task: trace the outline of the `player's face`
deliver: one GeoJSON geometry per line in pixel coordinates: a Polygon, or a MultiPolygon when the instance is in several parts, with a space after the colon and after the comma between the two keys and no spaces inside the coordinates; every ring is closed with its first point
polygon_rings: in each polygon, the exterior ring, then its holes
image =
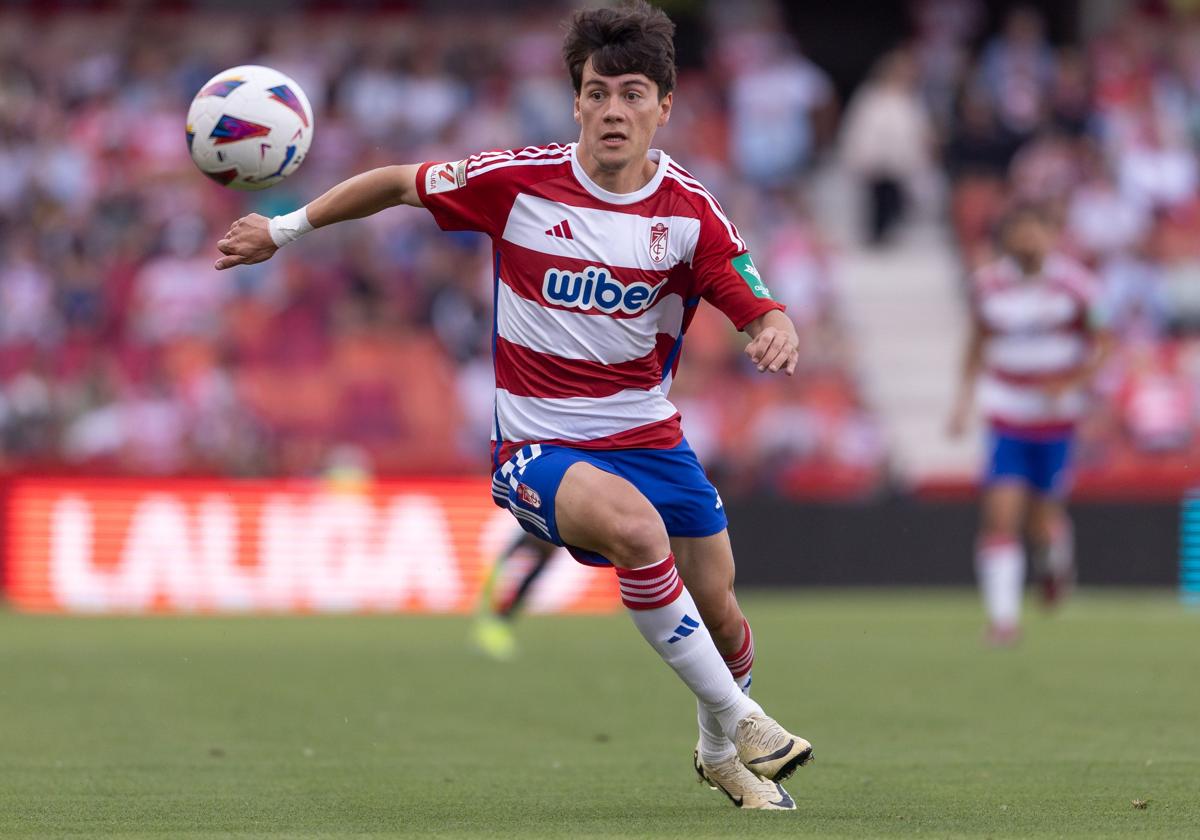
{"type": "Polygon", "coordinates": [[[1053,245],[1052,231],[1046,222],[1032,215],[1027,215],[1014,220],[1009,225],[1005,235],[1005,246],[1011,255],[1020,261],[1037,262],[1044,258],[1053,245]]]}
{"type": "Polygon", "coordinates": [[[618,76],[603,76],[596,73],[589,58],[583,69],[581,90],[575,99],[575,119],[581,126],[580,151],[587,153],[601,169],[612,171],[639,164],[645,160],[654,132],[668,122],[671,108],[672,94],[659,98],[657,84],[642,74],[626,74],[618,76]]]}

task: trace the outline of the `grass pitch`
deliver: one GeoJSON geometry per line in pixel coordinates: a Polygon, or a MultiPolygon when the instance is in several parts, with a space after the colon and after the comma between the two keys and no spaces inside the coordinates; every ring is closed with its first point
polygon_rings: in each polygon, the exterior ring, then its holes
{"type": "Polygon", "coordinates": [[[529,618],[518,625],[522,655],[514,664],[495,664],[470,652],[465,619],[410,617],[71,619],[0,614],[0,837],[107,835],[150,837],[280,836],[545,837],[1081,837],[1200,837],[1200,614],[1188,613],[1168,597],[1087,593],[1052,618],[1031,613],[1025,643],[1015,650],[983,650],[975,598],[967,593],[813,593],[743,598],[760,651],[754,692],[768,710],[814,742],[817,760],[788,783],[800,809],[793,813],[743,813],[694,780],[689,762],[695,737],[691,698],[651,653],[626,618],[529,618]]]}

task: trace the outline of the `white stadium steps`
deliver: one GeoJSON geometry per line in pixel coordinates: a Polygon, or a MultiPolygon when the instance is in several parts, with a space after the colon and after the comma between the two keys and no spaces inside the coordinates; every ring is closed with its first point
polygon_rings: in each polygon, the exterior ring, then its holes
{"type": "Polygon", "coordinates": [[[978,467],[982,443],[978,428],[959,440],[951,440],[944,431],[957,386],[967,323],[959,261],[953,249],[948,226],[934,214],[905,223],[892,245],[874,250],[862,244],[857,225],[857,184],[835,169],[825,169],[814,179],[812,197],[814,210],[825,231],[838,244],[837,281],[842,315],[857,357],[858,373],[867,398],[881,419],[897,479],[904,484],[937,477],[973,477],[978,467]]]}

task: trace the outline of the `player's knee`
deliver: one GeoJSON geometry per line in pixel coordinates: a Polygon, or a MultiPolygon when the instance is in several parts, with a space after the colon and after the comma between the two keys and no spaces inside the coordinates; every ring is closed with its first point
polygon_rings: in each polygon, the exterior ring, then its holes
{"type": "Polygon", "coordinates": [[[711,624],[705,622],[719,649],[724,653],[736,650],[742,645],[744,633],[744,617],[735,603],[720,613],[711,624]]]}
{"type": "Polygon", "coordinates": [[[609,530],[610,553],[608,558],[617,565],[632,568],[648,565],[665,558],[671,549],[664,525],[653,509],[646,512],[626,513],[615,518],[609,530]]]}
{"type": "Polygon", "coordinates": [[[1019,510],[1010,510],[1008,506],[994,505],[985,507],[980,525],[981,536],[986,539],[1019,539],[1021,528],[1021,518],[1019,510]]]}
{"type": "Polygon", "coordinates": [[[1001,540],[1014,541],[1020,537],[1018,522],[1006,517],[988,517],[981,523],[980,536],[984,541],[997,541],[1001,540]]]}
{"type": "Polygon", "coordinates": [[[1037,542],[1048,544],[1057,541],[1068,528],[1065,518],[1061,512],[1051,507],[1044,505],[1040,505],[1032,511],[1029,519],[1028,532],[1031,539],[1037,542]]]}

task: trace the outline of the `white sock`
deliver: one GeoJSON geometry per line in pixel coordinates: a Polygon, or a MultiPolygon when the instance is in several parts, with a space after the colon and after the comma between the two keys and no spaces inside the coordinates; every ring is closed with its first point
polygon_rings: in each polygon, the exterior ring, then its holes
{"type": "MultiPolygon", "coordinates": [[[[697,701],[697,717],[699,729],[699,751],[701,759],[707,764],[714,764],[726,759],[736,752],[732,742],[725,734],[718,719],[701,702],[697,701]]],[[[742,680],[735,680],[744,695],[749,697],[751,679],[748,673],[742,680]]]]}
{"type": "Polygon", "coordinates": [[[1054,528],[1049,542],[1033,544],[1030,560],[1033,570],[1040,575],[1049,575],[1060,578],[1069,576],[1072,570],[1074,561],[1074,539],[1073,528],[1069,520],[1064,518],[1063,522],[1054,528]]]}
{"type": "Polygon", "coordinates": [[[1070,573],[1074,564],[1074,536],[1073,525],[1069,519],[1063,517],[1060,527],[1056,528],[1052,539],[1046,550],[1046,567],[1049,572],[1057,576],[1062,576],[1070,573]]]}
{"type": "MultiPolygon", "coordinates": [[[[701,704],[697,702],[697,714],[700,734],[699,743],[699,751],[703,760],[707,763],[715,763],[729,757],[734,751],[734,745],[724,734],[717,719],[701,704]]],[[[754,663],[755,653],[752,629],[743,617],[743,634],[742,641],[737,650],[722,657],[744,695],[749,696],[752,678],[751,669],[754,663]]]]}
{"type": "Polygon", "coordinates": [[[616,570],[623,602],[628,608],[635,625],[647,641],[690,689],[707,711],[712,714],[726,738],[732,739],[739,721],[750,714],[762,714],[762,708],[743,693],[714,644],[694,602],[675,569],[673,554],[648,567],[616,570]]]}
{"type": "Polygon", "coordinates": [[[1025,572],[1025,560],[1023,548],[1018,541],[1008,538],[986,538],[980,540],[976,555],[976,569],[980,588],[988,618],[994,626],[1015,628],[1019,622],[1025,572]]]}

